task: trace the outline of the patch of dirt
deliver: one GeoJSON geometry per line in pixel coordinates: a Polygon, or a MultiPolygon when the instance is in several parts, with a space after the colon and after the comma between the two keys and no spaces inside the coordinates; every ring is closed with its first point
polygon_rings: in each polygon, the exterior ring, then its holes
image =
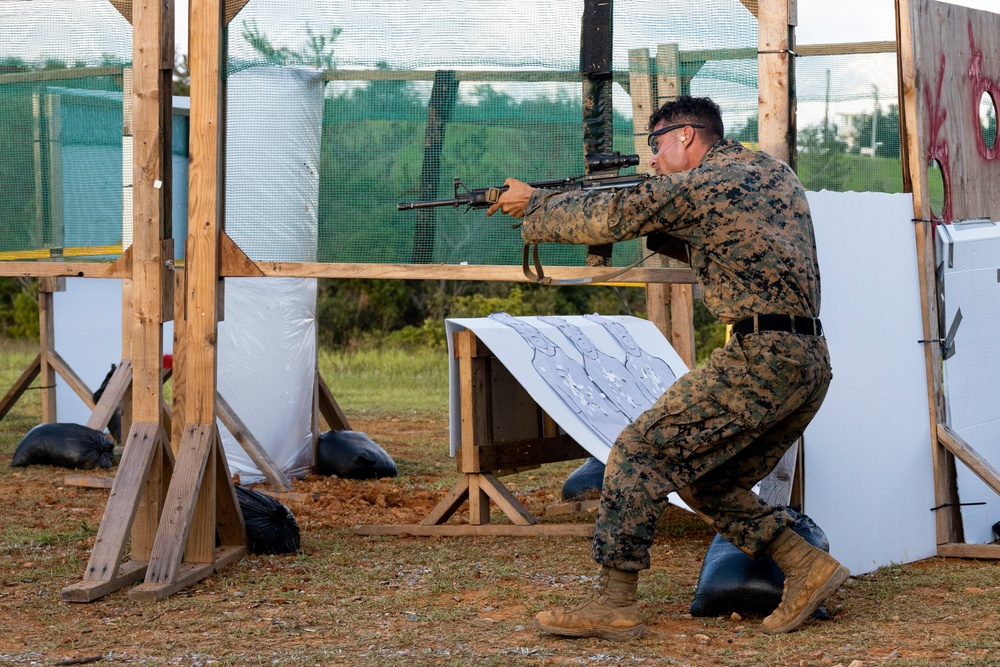
{"type": "MultiPolygon", "coordinates": [[[[87,605],[60,602],[61,588],[81,580],[107,502],[108,490],[65,485],[66,470],[43,466],[9,469],[10,452],[0,452],[0,487],[5,501],[0,533],[0,664],[54,665],[67,660],[96,659],[98,664],[188,665],[480,665],[693,665],[840,666],[1000,665],[997,564],[932,558],[855,577],[827,603],[832,620],[808,623],[799,633],[776,637],[761,632],[759,617],[735,615],[696,619],[687,614],[711,531],[688,513],[670,508],[661,523],[651,569],[640,577],[640,594],[648,631],[643,639],[624,645],[594,639],[566,640],[537,634],[530,620],[541,609],[569,604],[587,596],[597,581],[588,539],[568,537],[496,538],[361,537],[350,529],[357,524],[418,524],[456,483],[455,461],[447,456],[447,424],[444,418],[406,417],[360,419],[353,425],[388,450],[401,469],[397,478],[361,481],[314,476],[295,481],[291,495],[282,498],[300,523],[302,552],[274,556],[250,555],[159,603],[137,603],[123,589],[87,605]]],[[[592,512],[546,518],[545,507],[559,500],[560,485],[580,461],[552,465],[502,478],[515,495],[543,522],[592,523],[592,512]]],[[[451,522],[462,521],[463,508],[451,522]]]]}

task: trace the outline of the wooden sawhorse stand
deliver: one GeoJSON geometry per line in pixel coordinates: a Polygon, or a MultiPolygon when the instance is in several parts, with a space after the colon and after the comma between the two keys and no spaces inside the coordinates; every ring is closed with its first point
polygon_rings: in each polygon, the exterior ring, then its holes
{"type": "Polygon", "coordinates": [[[419,525],[372,525],[356,527],[355,533],[369,535],[576,535],[589,537],[593,532],[593,524],[541,524],[499,479],[503,475],[537,467],[543,464],[589,457],[588,453],[567,435],[559,434],[557,425],[541,409],[485,345],[470,330],[455,333],[456,352],[459,364],[462,437],[457,459],[460,480],[437,506],[419,525]],[[467,502],[469,510],[467,524],[444,524],[467,502]],[[503,512],[511,524],[491,524],[491,500],[503,512]]]}

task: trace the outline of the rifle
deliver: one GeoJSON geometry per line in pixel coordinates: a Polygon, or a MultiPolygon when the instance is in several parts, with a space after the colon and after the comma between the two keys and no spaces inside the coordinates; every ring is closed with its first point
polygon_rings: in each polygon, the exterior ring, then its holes
{"type": "MultiPolygon", "coordinates": [[[[527,183],[534,188],[560,189],[565,191],[576,190],[600,190],[629,188],[639,184],[649,178],[649,174],[641,174],[618,176],[619,169],[639,165],[639,156],[635,154],[623,154],[616,152],[611,154],[604,153],[587,155],[585,159],[587,170],[587,174],[546,181],[527,183]]],[[[507,190],[506,186],[469,189],[460,178],[456,177],[453,184],[455,197],[448,199],[408,202],[402,202],[397,205],[397,210],[407,210],[447,206],[459,207],[465,205],[465,212],[473,208],[486,208],[496,203],[501,194],[507,190]]]]}

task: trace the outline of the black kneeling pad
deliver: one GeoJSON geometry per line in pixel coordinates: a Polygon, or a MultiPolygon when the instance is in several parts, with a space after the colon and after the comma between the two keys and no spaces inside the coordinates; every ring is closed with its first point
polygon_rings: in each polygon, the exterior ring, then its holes
{"type": "MultiPolygon", "coordinates": [[[[743,614],[769,615],[780,605],[784,582],[784,574],[775,562],[766,556],[753,560],[717,533],[708,548],[690,610],[692,616],[715,616],[737,612],[743,614]]],[[[829,543],[824,532],[807,516],[785,508],[795,520],[793,530],[814,547],[829,552],[829,543]]],[[[818,607],[812,617],[826,621],[829,617],[824,607],[818,607]]]]}
{"type": "Polygon", "coordinates": [[[277,554],[298,552],[300,545],[300,534],[299,527],[291,511],[277,500],[265,494],[236,485],[236,493],[246,528],[249,552],[257,554],[277,554]]]}
{"type": "Polygon", "coordinates": [[[590,457],[579,467],[570,474],[565,481],[561,491],[561,496],[564,501],[569,501],[591,495],[598,498],[602,489],[605,466],[596,458],[590,457]]]}
{"type": "Polygon", "coordinates": [[[350,431],[327,431],[319,435],[316,460],[319,473],[325,475],[334,475],[347,479],[371,479],[397,476],[398,472],[396,464],[385,450],[368,438],[365,433],[350,431]]]}
{"type": "Polygon", "coordinates": [[[52,465],[69,468],[91,469],[96,468],[109,469],[113,464],[114,442],[104,433],[81,425],[68,423],[56,423],[52,424],[40,424],[29,431],[16,448],[11,463],[11,468],[32,465],[52,465]]]}

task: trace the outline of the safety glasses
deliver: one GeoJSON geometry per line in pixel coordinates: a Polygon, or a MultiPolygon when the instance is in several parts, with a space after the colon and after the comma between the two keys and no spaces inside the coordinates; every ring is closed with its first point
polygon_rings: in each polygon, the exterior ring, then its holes
{"type": "Polygon", "coordinates": [[[653,132],[649,133],[647,140],[648,144],[654,155],[658,153],[658,143],[655,137],[657,137],[673,130],[685,127],[700,128],[706,127],[702,124],[684,123],[669,125],[653,132]]]}

